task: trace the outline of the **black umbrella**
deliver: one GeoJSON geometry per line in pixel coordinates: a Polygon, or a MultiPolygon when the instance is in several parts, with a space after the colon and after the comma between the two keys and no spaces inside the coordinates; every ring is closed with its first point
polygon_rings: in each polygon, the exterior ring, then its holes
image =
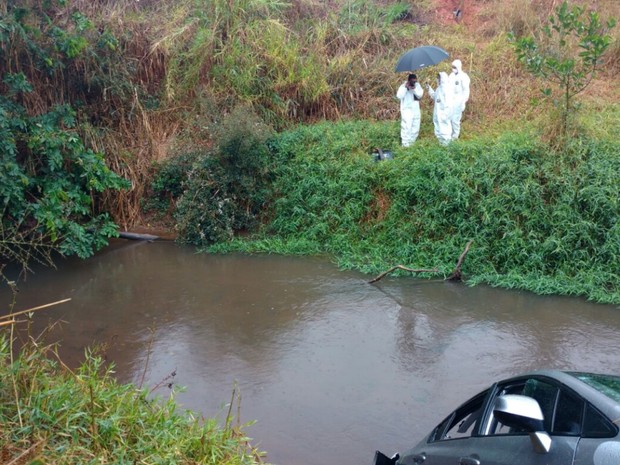
{"type": "Polygon", "coordinates": [[[442,48],[435,46],[421,46],[411,49],[402,55],[399,59],[396,65],[395,71],[400,72],[412,71],[423,68],[428,66],[435,65],[448,58],[449,54],[442,48]]]}

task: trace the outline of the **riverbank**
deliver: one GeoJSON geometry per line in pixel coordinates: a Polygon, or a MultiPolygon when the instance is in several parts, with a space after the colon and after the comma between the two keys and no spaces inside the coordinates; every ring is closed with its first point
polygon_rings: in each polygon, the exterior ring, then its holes
{"type": "MultiPolygon", "coordinates": [[[[506,134],[496,140],[474,139],[459,141],[442,148],[434,141],[420,141],[408,150],[398,146],[397,134],[390,124],[361,121],[304,126],[278,135],[273,142],[273,182],[266,220],[252,236],[225,241],[199,241],[194,244],[211,252],[240,251],[255,253],[328,254],[343,269],[353,269],[375,275],[397,264],[413,268],[438,268],[437,276],[448,276],[468,241],[474,241],[463,270],[465,282],[528,290],[541,294],[578,295],[602,303],[619,303],[620,205],[617,200],[620,145],[615,141],[576,139],[561,150],[554,150],[530,132],[506,134]],[[376,163],[370,155],[374,147],[391,148],[395,159],[376,163]]],[[[210,228],[210,223],[205,221],[199,227],[210,228]]]]}

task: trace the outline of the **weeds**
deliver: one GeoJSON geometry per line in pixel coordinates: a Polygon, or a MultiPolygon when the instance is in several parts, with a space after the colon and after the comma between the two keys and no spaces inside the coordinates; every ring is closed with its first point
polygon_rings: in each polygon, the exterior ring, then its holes
{"type": "Polygon", "coordinates": [[[33,312],[54,304],[49,304],[38,308],[13,313],[1,318],[10,324],[10,332],[0,328],[0,375],[4,381],[0,386],[0,462],[5,463],[44,463],[51,464],[84,463],[164,463],[235,465],[263,463],[263,453],[252,447],[243,432],[244,426],[234,421],[233,406],[240,408],[240,397],[235,388],[223,426],[215,419],[199,419],[191,411],[180,412],[174,400],[173,373],[159,384],[170,385],[173,394],[166,400],[150,395],[154,389],[138,388],[130,384],[121,385],[113,378],[114,366],[106,364],[97,350],[86,350],[84,362],[74,371],[62,363],[54,345],[46,345],[41,337],[35,338],[30,335],[20,343],[19,354],[14,354],[16,338],[16,317],[31,316],[33,312]]]}
{"type": "Polygon", "coordinates": [[[453,143],[446,149],[423,139],[410,150],[395,149],[395,159],[374,164],[369,154],[376,146],[389,147],[397,146],[396,132],[385,125],[349,122],[336,125],[315,125],[284,133],[274,143],[279,162],[273,193],[273,211],[271,219],[254,241],[235,241],[209,250],[276,251],[329,254],[342,267],[377,273],[397,264],[413,268],[437,267],[440,274],[449,275],[466,241],[474,240],[464,271],[466,281],[527,289],[537,292],[580,295],[602,302],[620,302],[620,290],[612,277],[620,274],[614,255],[620,251],[620,238],[617,225],[620,214],[617,149],[617,144],[578,140],[561,152],[555,152],[528,133],[508,135],[492,143],[479,140],[453,143]]]}

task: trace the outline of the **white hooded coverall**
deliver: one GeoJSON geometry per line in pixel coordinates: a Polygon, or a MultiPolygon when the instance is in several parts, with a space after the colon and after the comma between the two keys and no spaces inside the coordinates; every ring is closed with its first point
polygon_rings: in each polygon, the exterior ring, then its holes
{"type": "Polygon", "coordinates": [[[397,91],[396,97],[400,100],[401,124],[401,142],[404,147],[408,147],[415,142],[419,134],[421,118],[419,102],[423,95],[423,90],[419,83],[416,82],[414,89],[407,89],[406,82],[401,85],[397,91]]]}
{"type": "Polygon", "coordinates": [[[440,71],[439,76],[437,89],[433,91],[432,87],[428,86],[429,95],[434,102],[433,119],[435,134],[439,142],[443,145],[447,145],[451,140],[452,127],[451,120],[453,112],[452,97],[448,83],[448,74],[440,71]]]}
{"type": "Polygon", "coordinates": [[[470,95],[470,77],[462,69],[462,65],[461,61],[457,59],[452,62],[453,70],[449,77],[450,86],[454,96],[454,106],[451,119],[452,127],[451,140],[458,139],[460,132],[462,114],[465,108],[470,95]]]}

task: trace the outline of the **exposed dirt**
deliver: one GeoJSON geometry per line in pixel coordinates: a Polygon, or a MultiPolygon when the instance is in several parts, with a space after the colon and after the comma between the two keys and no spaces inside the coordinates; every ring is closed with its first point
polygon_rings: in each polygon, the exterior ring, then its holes
{"type": "Polygon", "coordinates": [[[455,23],[457,24],[461,24],[467,27],[475,27],[477,23],[477,15],[481,8],[481,1],[467,0],[436,0],[435,17],[435,22],[446,25],[455,23]]]}

